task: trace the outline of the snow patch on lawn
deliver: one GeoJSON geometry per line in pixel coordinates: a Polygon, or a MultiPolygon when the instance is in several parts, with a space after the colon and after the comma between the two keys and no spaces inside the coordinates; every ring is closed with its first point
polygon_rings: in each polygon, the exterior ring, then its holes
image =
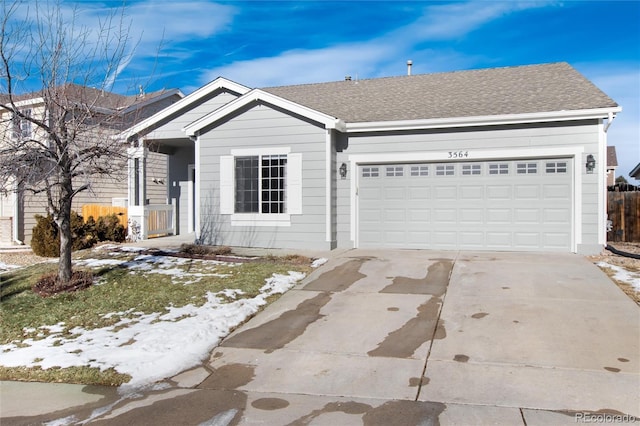
{"type": "Polygon", "coordinates": [[[640,273],[636,272],[630,271],[619,266],[610,264],[606,262],[598,262],[597,265],[602,268],[608,268],[614,271],[613,278],[617,280],[628,284],[632,286],[636,292],[640,292],[640,273]]]}
{"type": "Polygon", "coordinates": [[[13,269],[16,269],[21,267],[17,265],[15,265],[7,264],[3,262],[0,262],[0,273],[13,269]]]}
{"type": "MultiPolygon", "coordinates": [[[[23,329],[25,339],[0,346],[0,365],[7,367],[40,367],[44,369],[59,367],[87,366],[105,370],[111,368],[120,373],[129,375],[133,378],[119,390],[127,394],[201,364],[224,337],[260,309],[271,295],[284,293],[304,278],[305,274],[291,271],[287,275],[275,274],[266,280],[258,295],[252,298],[243,298],[244,294],[241,290],[227,289],[214,293],[209,291],[206,295],[206,302],[201,306],[188,305],[180,307],[167,306],[167,312],[146,314],[130,309],[125,312],[105,313],[104,318],[127,316],[111,326],[96,329],[70,328],[63,323],[23,329]]],[[[75,261],[75,265],[94,268],[107,267],[120,267],[139,272],[170,275],[179,281],[190,278],[192,283],[204,276],[215,275],[215,267],[219,265],[234,265],[229,263],[149,255],[138,255],[132,260],[104,259],[88,259],[75,261]],[[189,262],[202,262],[206,272],[189,273],[182,267],[189,262]]]]}

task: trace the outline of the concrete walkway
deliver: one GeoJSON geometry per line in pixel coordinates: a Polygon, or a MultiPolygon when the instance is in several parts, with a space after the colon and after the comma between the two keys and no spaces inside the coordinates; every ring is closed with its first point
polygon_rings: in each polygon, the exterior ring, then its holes
{"type": "Polygon", "coordinates": [[[640,418],[640,309],[595,266],[579,255],[550,254],[351,250],[340,254],[223,341],[205,365],[184,373],[141,395],[119,399],[110,389],[78,387],[58,404],[56,385],[2,383],[1,424],[35,424],[67,417],[69,424],[89,419],[98,424],[208,425],[244,424],[286,425],[495,424],[546,425],[640,418]]]}

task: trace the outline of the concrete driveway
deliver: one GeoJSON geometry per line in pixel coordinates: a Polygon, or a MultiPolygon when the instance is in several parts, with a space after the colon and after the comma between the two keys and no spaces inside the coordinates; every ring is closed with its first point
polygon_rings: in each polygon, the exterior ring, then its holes
{"type": "Polygon", "coordinates": [[[258,424],[273,425],[506,424],[541,425],[640,418],[640,309],[596,267],[580,256],[568,254],[489,253],[414,251],[376,251],[350,250],[334,258],[222,342],[206,365],[183,374],[139,398],[115,401],[97,415],[93,408],[107,404],[107,396],[87,405],[38,416],[3,417],[3,424],[50,420],[74,413],[76,421],[92,417],[97,424],[258,424]]]}

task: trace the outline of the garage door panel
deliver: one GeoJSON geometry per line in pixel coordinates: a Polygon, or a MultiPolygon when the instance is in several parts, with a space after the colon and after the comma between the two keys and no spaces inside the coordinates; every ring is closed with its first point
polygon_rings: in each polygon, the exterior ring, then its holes
{"type": "Polygon", "coordinates": [[[570,197],[571,193],[571,187],[568,185],[559,185],[547,184],[543,186],[543,193],[545,199],[554,198],[558,198],[565,199],[570,197]]]}
{"type": "Polygon", "coordinates": [[[383,212],[383,216],[385,223],[390,224],[398,224],[404,228],[406,227],[406,219],[407,221],[405,209],[385,209],[383,212]]]}
{"type": "Polygon", "coordinates": [[[457,247],[457,233],[453,231],[433,231],[432,234],[432,240],[434,245],[439,248],[453,248],[457,247]]]}
{"type": "Polygon", "coordinates": [[[512,233],[508,232],[497,232],[488,231],[486,234],[487,247],[494,248],[505,248],[512,247],[513,243],[512,238],[512,233]]]}
{"type": "Polygon", "coordinates": [[[434,197],[433,197],[436,201],[441,200],[456,200],[457,196],[457,187],[452,185],[448,185],[446,186],[437,186],[433,189],[434,197]]]}
{"type": "Polygon", "coordinates": [[[431,237],[430,232],[426,231],[418,231],[414,230],[414,231],[408,233],[407,240],[413,247],[419,246],[418,247],[431,243],[431,237]]]}
{"type": "Polygon", "coordinates": [[[474,224],[481,225],[484,223],[484,209],[476,209],[470,208],[468,209],[463,209],[459,210],[459,222],[466,225],[470,224],[474,224]]]}
{"type": "Polygon", "coordinates": [[[410,208],[408,211],[409,215],[409,222],[414,224],[423,223],[431,223],[431,213],[430,209],[414,209],[410,208]]]}
{"type": "Polygon", "coordinates": [[[569,234],[565,232],[566,233],[544,233],[543,235],[544,245],[548,247],[552,247],[561,248],[565,246],[567,238],[569,238],[569,234]]]}
{"type": "Polygon", "coordinates": [[[461,245],[467,247],[471,248],[475,247],[480,248],[484,246],[485,242],[485,236],[483,232],[473,231],[460,231],[460,241],[461,245]]]}
{"type": "Polygon", "coordinates": [[[361,209],[359,219],[362,224],[370,223],[373,224],[377,224],[382,222],[382,211],[378,209],[361,209]]]}
{"type": "Polygon", "coordinates": [[[387,187],[385,188],[384,189],[384,199],[391,200],[403,200],[403,202],[406,198],[406,188],[402,187],[387,187]]]}
{"type": "Polygon", "coordinates": [[[514,232],[514,244],[516,248],[536,248],[540,246],[540,234],[533,232],[514,232]]]}
{"type": "Polygon", "coordinates": [[[535,209],[516,208],[514,211],[514,218],[517,223],[526,224],[533,224],[537,225],[540,221],[540,214],[539,209],[535,209]]]}
{"type": "Polygon", "coordinates": [[[494,225],[507,225],[512,223],[512,208],[486,208],[487,218],[487,223],[494,225]]]}
{"type": "Polygon", "coordinates": [[[486,196],[488,200],[506,200],[510,201],[512,198],[512,185],[492,185],[490,184],[486,186],[486,196]]]}
{"type": "Polygon", "coordinates": [[[479,200],[484,198],[484,190],[483,186],[461,186],[459,192],[459,196],[461,200],[479,200]]]}
{"type": "Polygon", "coordinates": [[[514,187],[515,199],[518,200],[526,199],[527,200],[536,199],[540,199],[540,189],[539,185],[529,185],[516,184],[514,187]]]}
{"type": "Polygon", "coordinates": [[[377,187],[361,186],[361,187],[359,191],[359,195],[361,199],[371,199],[373,200],[378,199],[382,199],[382,188],[377,187]]]}
{"type": "Polygon", "coordinates": [[[570,251],[572,238],[572,160],[562,159],[557,161],[533,159],[512,161],[433,164],[370,165],[367,177],[363,168],[358,169],[358,246],[363,247],[403,247],[407,248],[513,250],[529,251],[536,250],[570,251]],[[380,172],[378,176],[371,176],[371,170],[377,167],[380,172]],[[442,169],[439,175],[436,165],[442,169]]]}
{"type": "Polygon", "coordinates": [[[409,194],[409,198],[412,200],[426,200],[431,198],[431,192],[429,187],[410,187],[408,188],[409,194]]]}
{"type": "Polygon", "coordinates": [[[452,208],[453,209],[443,209],[433,208],[433,221],[440,224],[457,224],[457,210],[452,208]]]}
{"type": "Polygon", "coordinates": [[[543,209],[543,221],[547,224],[563,224],[570,220],[570,211],[567,209],[543,209]]]}

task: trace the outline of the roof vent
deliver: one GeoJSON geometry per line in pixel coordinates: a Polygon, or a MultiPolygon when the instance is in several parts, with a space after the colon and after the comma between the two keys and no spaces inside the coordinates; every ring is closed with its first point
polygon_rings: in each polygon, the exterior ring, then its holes
{"type": "Polygon", "coordinates": [[[348,75],[346,76],[345,77],[345,81],[351,81],[352,79],[353,78],[349,75],[348,75]]]}
{"type": "Polygon", "coordinates": [[[412,64],[413,64],[412,60],[407,60],[407,75],[411,76],[412,64]]]}

